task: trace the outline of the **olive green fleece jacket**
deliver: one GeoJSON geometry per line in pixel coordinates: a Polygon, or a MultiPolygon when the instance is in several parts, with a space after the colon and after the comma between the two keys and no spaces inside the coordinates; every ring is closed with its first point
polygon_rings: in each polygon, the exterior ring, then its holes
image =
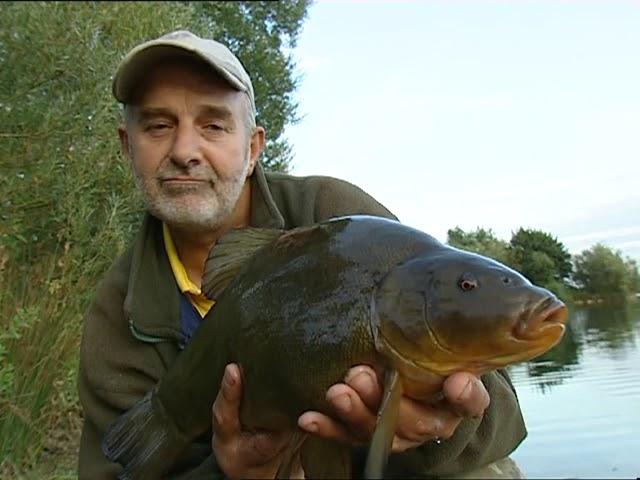
{"type": "MultiPolygon", "coordinates": [[[[180,306],[178,289],[165,251],[160,221],[147,214],[132,246],[114,264],[103,279],[85,316],[80,354],[79,391],[84,417],[79,457],[79,478],[88,480],[115,479],[120,469],[119,465],[111,463],[101,453],[101,439],[112,422],[146,394],[162,377],[180,353],[180,306]]],[[[482,379],[490,394],[491,405],[481,419],[466,419],[461,423],[453,437],[439,444],[430,442],[410,451],[390,456],[388,476],[432,476],[461,472],[493,461],[511,453],[525,437],[526,431],[516,396],[505,371],[486,374],[482,379]]],[[[291,229],[341,215],[364,214],[395,218],[388,210],[360,189],[346,182],[326,177],[297,177],[274,173],[265,173],[259,166],[252,177],[251,226],[291,229]]],[[[211,479],[223,477],[211,453],[210,434],[193,443],[172,470],[170,478],[189,479],[211,479]]]]}

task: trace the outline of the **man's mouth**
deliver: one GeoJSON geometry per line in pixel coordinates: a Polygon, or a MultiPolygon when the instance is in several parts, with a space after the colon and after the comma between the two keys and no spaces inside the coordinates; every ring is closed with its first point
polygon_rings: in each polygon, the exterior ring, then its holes
{"type": "Polygon", "coordinates": [[[182,182],[186,183],[193,182],[204,182],[208,181],[205,179],[194,177],[168,177],[166,178],[161,178],[162,183],[163,182],[182,182]]]}
{"type": "Polygon", "coordinates": [[[168,177],[160,180],[160,188],[164,190],[168,194],[174,195],[191,194],[199,194],[211,184],[210,181],[211,180],[191,177],[168,177]]]}
{"type": "Polygon", "coordinates": [[[211,182],[207,179],[191,177],[168,177],[166,178],[161,178],[160,181],[161,185],[171,188],[173,187],[177,188],[186,187],[194,187],[211,182]]]}

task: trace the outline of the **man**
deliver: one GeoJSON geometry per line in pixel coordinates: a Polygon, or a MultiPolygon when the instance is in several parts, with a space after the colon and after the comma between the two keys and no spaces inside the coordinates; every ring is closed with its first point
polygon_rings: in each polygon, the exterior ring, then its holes
{"type": "MultiPolygon", "coordinates": [[[[124,122],[118,129],[124,155],[129,159],[136,183],[148,209],[140,231],[129,250],[114,264],[99,287],[85,318],[80,361],[79,392],[85,416],[79,458],[79,476],[83,479],[112,479],[121,468],[107,461],[99,446],[108,426],[153,387],[173,363],[214,302],[201,294],[200,288],[205,260],[215,241],[229,229],[250,226],[289,228],[311,224],[335,216],[360,213],[395,218],[390,212],[363,191],[347,182],[325,177],[299,177],[263,172],[258,159],[265,143],[265,131],[256,125],[253,89],[250,78],[236,57],[223,45],[180,30],[135,47],[122,61],[113,79],[113,94],[124,106],[124,122]]],[[[467,373],[454,374],[445,381],[441,402],[432,406],[403,397],[388,472],[398,475],[433,475],[460,472],[504,457],[514,450],[526,434],[515,392],[505,372],[493,372],[478,379],[467,373]]],[[[172,469],[173,478],[247,478],[274,477],[291,432],[244,432],[238,417],[242,388],[239,366],[229,364],[212,409],[212,434],[193,444],[172,469]]],[[[299,426],[310,433],[358,446],[371,439],[382,388],[373,370],[360,365],[347,373],[344,381],[329,388],[326,399],[336,410],[335,418],[308,411],[299,418],[299,426]]]]}

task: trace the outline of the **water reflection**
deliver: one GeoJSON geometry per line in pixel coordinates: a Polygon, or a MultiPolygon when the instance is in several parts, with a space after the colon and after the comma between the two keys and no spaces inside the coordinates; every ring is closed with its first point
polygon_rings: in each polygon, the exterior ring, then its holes
{"type": "Polygon", "coordinates": [[[636,478],[640,472],[640,461],[637,454],[640,450],[640,354],[640,303],[626,305],[606,306],[571,307],[567,333],[561,342],[545,355],[526,364],[515,365],[510,368],[528,430],[529,435],[512,455],[528,478],[636,478]]]}
{"type": "Polygon", "coordinates": [[[578,365],[580,357],[581,343],[577,339],[574,326],[569,323],[561,342],[549,351],[526,364],[526,371],[528,376],[535,379],[535,383],[542,392],[547,392],[554,386],[559,385],[571,376],[572,366],[578,365]]]}
{"type": "Polygon", "coordinates": [[[525,376],[543,393],[549,393],[554,387],[563,383],[572,377],[582,362],[585,348],[607,354],[611,359],[623,356],[630,350],[635,350],[640,326],[640,309],[637,303],[619,305],[569,306],[570,314],[565,334],[559,344],[543,355],[521,366],[512,368],[514,376],[519,378],[525,376]]]}
{"type": "Polygon", "coordinates": [[[638,317],[633,315],[634,311],[633,305],[628,304],[616,308],[601,306],[581,310],[575,313],[585,318],[583,321],[585,334],[584,340],[601,348],[612,351],[628,348],[634,344],[635,334],[634,328],[638,322],[638,317]]]}

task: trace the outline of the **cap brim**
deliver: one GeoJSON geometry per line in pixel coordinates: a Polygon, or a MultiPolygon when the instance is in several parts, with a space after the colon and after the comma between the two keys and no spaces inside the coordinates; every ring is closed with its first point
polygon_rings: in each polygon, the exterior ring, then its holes
{"type": "Polygon", "coordinates": [[[246,91],[244,84],[232,74],[208,56],[202,54],[198,50],[178,41],[161,40],[145,44],[131,51],[121,62],[113,79],[112,90],[114,96],[120,103],[129,103],[142,75],[146,73],[152,66],[169,57],[184,56],[198,59],[209,65],[218,73],[234,88],[241,91],[246,91]]]}

